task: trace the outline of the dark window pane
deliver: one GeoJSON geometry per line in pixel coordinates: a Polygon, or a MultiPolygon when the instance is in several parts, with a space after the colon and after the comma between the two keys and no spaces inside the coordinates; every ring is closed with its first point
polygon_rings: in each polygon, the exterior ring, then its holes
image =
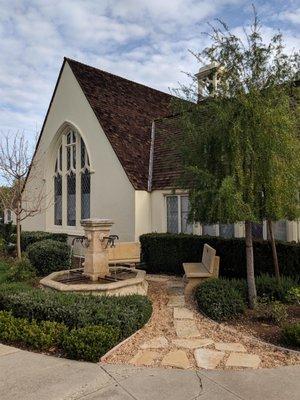
{"type": "Polygon", "coordinates": [[[85,145],[83,139],[81,139],[81,167],[82,169],[85,165],[85,145]]]}
{"type": "Polygon", "coordinates": [[[71,133],[70,131],[67,135],[67,144],[70,144],[71,140],[71,133]]]}
{"type": "Polygon", "coordinates": [[[273,224],[273,228],[274,236],[276,240],[286,241],[287,239],[287,221],[283,220],[281,220],[274,223],[273,224]]]}
{"type": "Polygon", "coordinates": [[[59,169],[62,170],[62,146],[60,146],[59,153],[59,169]]]}
{"type": "Polygon", "coordinates": [[[202,235],[209,236],[216,236],[215,227],[214,225],[203,225],[202,230],[202,235]]]}
{"type": "Polygon", "coordinates": [[[220,224],[219,227],[219,233],[220,237],[229,238],[233,238],[234,236],[234,224],[220,224]]]}
{"type": "Polygon", "coordinates": [[[261,223],[252,223],[252,235],[254,239],[262,239],[263,237],[263,224],[261,223]]]}
{"type": "Polygon", "coordinates": [[[72,146],[72,152],[73,164],[73,168],[76,169],[76,146],[72,146]]]}
{"type": "Polygon", "coordinates": [[[193,226],[192,224],[188,222],[189,208],[189,200],[188,196],[181,196],[181,232],[184,233],[192,233],[193,231],[193,226]]]}
{"type": "Polygon", "coordinates": [[[71,226],[75,226],[76,224],[76,175],[72,172],[67,178],[67,225],[71,226]]]}
{"type": "Polygon", "coordinates": [[[71,160],[70,149],[71,151],[70,147],[67,147],[67,170],[71,169],[70,168],[70,164],[71,160]]]}
{"type": "Polygon", "coordinates": [[[54,199],[55,203],[54,204],[54,224],[57,225],[62,225],[62,179],[61,175],[57,175],[54,179],[54,194],[55,198],[54,199]]]}
{"type": "Polygon", "coordinates": [[[81,219],[91,218],[90,217],[90,175],[89,171],[86,170],[85,172],[81,174],[81,219]]]}
{"type": "Polygon", "coordinates": [[[178,233],[178,197],[176,196],[168,196],[167,199],[167,232],[172,233],[178,233]]]}

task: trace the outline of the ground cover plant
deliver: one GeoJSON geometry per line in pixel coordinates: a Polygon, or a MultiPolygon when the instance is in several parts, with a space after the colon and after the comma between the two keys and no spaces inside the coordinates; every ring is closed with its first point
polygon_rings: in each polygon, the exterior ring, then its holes
{"type": "Polygon", "coordinates": [[[247,295],[247,284],[245,280],[239,279],[211,279],[204,282],[198,286],[195,292],[195,298],[199,308],[204,313],[211,318],[219,322],[226,322],[248,333],[252,334],[272,343],[289,347],[293,349],[299,349],[300,313],[300,308],[298,296],[299,290],[298,280],[288,277],[282,277],[279,282],[275,277],[264,275],[256,278],[256,283],[258,294],[258,298],[253,311],[248,308],[247,295]]]}
{"type": "MultiPolygon", "coordinates": [[[[24,271],[19,271],[20,262],[16,263],[0,260],[0,340],[5,343],[23,346],[27,348],[58,353],[70,358],[96,362],[111,348],[143,326],[149,319],[152,313],[152,305],[146,296],[134,295],[116,297],[96,296],[48,291],[32,286],[32,276],[28,277],[24,271]],[[17,280],[22,278],[22,282],[17,280]]],[[[25,259],[24,264],[30,270],[29,261],[25,259]]]]}

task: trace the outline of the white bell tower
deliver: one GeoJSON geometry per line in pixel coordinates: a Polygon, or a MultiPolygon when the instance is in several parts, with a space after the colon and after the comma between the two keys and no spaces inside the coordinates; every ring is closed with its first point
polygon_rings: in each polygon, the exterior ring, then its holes
{"type": "Polygon", "coordinates": [[[194,75],[197,79],[198,85],[198,102],[208,97],[213,97],[217,92],[218,85],[220,82],[221,76],[223,69],[216,61],[212,63],[200,68],[198,73],[194,75]]]}

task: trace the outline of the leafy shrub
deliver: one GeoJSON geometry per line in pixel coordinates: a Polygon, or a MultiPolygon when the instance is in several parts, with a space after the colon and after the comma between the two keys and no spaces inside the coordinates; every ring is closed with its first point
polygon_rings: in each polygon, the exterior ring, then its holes
{"type": "Polygon", "coordinates": [[[50,239],[39,241],[28,246],[27,249],[28,257],[31,263],[36,270],[38,275],[41,276],[46,275],[52,272],[63,269],[70,265],[70,246],[66,243],[61,242],[50,239]]]}
{"type": "Polygon", "coordinates": [[[300,348],[300,323],[298,322],[299,323],[295,323],[287,325],[283,328],[282,333],[282,342],[287,345],[293,347],[300,348]]]}
{"type": "Polygon", "coordinates": [[[63,337],[61,345],[63,350],[68,358],[94,362],[98,362],[100,357],[117,344],[119,339],[120,333],[117,329],[107,326],[95,326],[88,326],[78,329],[73,329],[63,337]]]}
{"type": "Polygon", "coordinates": [[[259,298],[255,307],[254,314],[257,319],[275,323],[277,325],[282,326],[286,321],[288,316],[287,309],[285,305],[278,301],[271,301],[267,298],[259,298]]]}
{"type": "Polygon", "coordinates": [[[34,320],[30,321],[25,318],[15,318],[8,312],[0,311],[0,340],[10,343],[20,343],[34,349],[47,350],[59,344],[67,332],[66,325],[48,321],[43,321],[39,323],[34,320]]]}
{"type": "Polygon", "coordinates": [[[288,292],[286,298],[287,302],[296,304],[300,305],[300,286],[295,286],[297,287],[292,287],[288,292]]]}
{"type": "Polygon", "coordinates": [[[17,260],[17,261],[13,263],[8,272],[7,279],[8,281],[13,282],[22,282],[29,281],[33,280],[36,276],[36,272],[35,268],[31,265],[29,260],[26,258],[22,258],[22,260],[17,260]]]}
{"type": "Polygon", "coordinates": [[[15,317],[25,317],[29,319],[34,319],[38,321],[49,320],[63,323],[71,328],[80,328],[89,325],[100,325],[111,326],[117,329],[121,332],[121,339],[126,338],[144,325],[150,318],[152,311],[152,307],[150,302],[146,296],[136,295],[112,297],[87,295],[46,291],[39,289],[32,289],[14,284],[1,285],[0,296],[0,310],[4,310],[11,311],[15,317]]]}
{"type": "Polygon", "coordinates": [[[229,280],[219,279],[209,279],[198,286],[196,290],[195,296],[199,309],[203,311],[208,316],[217,321],[223,321],[231,319],[245,311],[245,303],[242,294],[235,288],[231,285],[229,280]]]}
{"type": "MultiPolygon", "coordinates": [[[[246,278],[245,240],[237,238],[231,239],[216,237],[183,234],[155,233],[140,235],[142,261],[146,264],[147,272],[152,273],[162,273],[180,275],[184,273],[182,266],[182,262],[198,262],[201,258],[204,244],[206,243],[215,248],[218,256],[220,256],[220,276],[230,278],[246,278]]],[[[300,243],[277,242],[277,251],[281,274],[287,276],[293,276],[299,279],[300,271],[300,243]]],[[[255,271],[257,275],[266,274],[273,275],[274,270],[271,245],[266,241],[254,241],[255,271]]]]}
{"type": "Polygon", "coordinates": [[[291,289],[297,285],[297,281],[290,277],[281,277],[279,281],[273,276],[264,274],[256,278],[256,287],[258,296],[262,297],[266,297],[270,300],[276,300],[284,302],[288,302],[289,298],[288,294],[291,289]]]}
{"type": "MultiPolygon", "coordinates": [[[[28,246],[39,241],[45,240],[48,239],[55,240],[61,242],[66,243],[68,238],[68,235],[63,233],[53,233],[41,231],[22,231],[21,234],[21,249],[22,251],[26,251],[28,246]]],[[[14,234],[15,235],[11,235],[12,240],[15,244],[16,242],[16,235],[14,234]]]]}

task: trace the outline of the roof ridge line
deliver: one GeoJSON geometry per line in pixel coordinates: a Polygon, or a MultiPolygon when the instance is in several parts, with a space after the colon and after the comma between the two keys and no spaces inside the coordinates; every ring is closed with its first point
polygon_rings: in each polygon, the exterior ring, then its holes
{"type": "Polygon", "coordinates": [[[142,83],[134,81],[130,79],[124,77],[107,71],[76,60],[68,57],[64,57],[64,60],[68,62],[68,61],[76,63],[87,67],[104,73],[120,79],[122,79],[128,82],[153,90],[153,91],[161,93],[172,98],[177,98],[175,99],[179,98],[171,94],[158,89],[152,87],[142,83]]]}

